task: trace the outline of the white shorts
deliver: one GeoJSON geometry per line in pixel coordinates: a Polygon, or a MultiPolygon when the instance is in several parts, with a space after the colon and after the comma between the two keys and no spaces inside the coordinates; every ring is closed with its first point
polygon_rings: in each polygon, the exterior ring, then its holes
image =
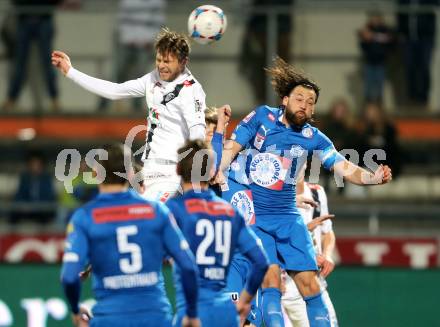
{"type": "Polygon", "coordinates": [[[179,193],[182,194],[181,179],[177,174],[176,169],[176,164],[164,163],[156,162],[154,159],[145,161],[142,171],[143,178],[144,192],[141,196],[148,200],[154,200],[164,202],[169,198],[179,193]]]}

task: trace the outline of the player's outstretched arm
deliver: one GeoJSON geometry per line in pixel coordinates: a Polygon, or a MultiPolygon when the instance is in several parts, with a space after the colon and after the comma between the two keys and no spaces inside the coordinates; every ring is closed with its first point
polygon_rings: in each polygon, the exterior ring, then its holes
{"type": "Polygon", "coordinates": [[[51,60],[53,65],[64,75],[85,89],[93,93],[108,99],[115,100],[134,97],[140,97],[145,96],[145,92],[146,88],[145,83],[145,76],[141,78],[121,83],[115,83],[93,77],[79,71],[74,68],[68,55],[61,51],[52,51],[51,60]]]}
{"type": "Polygon", "coordinates": [[[330,230],[330,232],[322,234],[322,254],[318,255],[317,260],[318,264],[321,268],[320,275],[325,278],[334,270],[335,265],[332,256],[335,246],[336,238],[334,232],[330,230]]]}
{"type": "Polygon", "coordinates": [[[347,160],[343,160],[334,164],[333,169],[334,172],[342,177],[349,182],[358,185],[379,185],[389,183],[392,179],[392,173],[391,168],[386,165],[379,165],[375,172],[370,172],[354,164],[347,160]]]}

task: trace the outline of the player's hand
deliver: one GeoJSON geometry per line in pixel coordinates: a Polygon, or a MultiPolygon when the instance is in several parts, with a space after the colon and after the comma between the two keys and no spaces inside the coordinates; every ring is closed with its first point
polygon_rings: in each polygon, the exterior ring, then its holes
{"type": "Polygon", "coordinates": [[[321,254],[320,253],[317,257],[317,263],[321,270],[320,271],[320,275],[325,278],[333,271],[335,266],[334,262],[332,258],[328,256],[324,256],[321,254]]]}
{"type": "Polygon", "coordinates": [[[217,184],[221,187],[226,184],[226,178],[223,172],[219,170],[216,175],[215,175],[213,180],[213,184],[217,184]]]}
{"type": "Polygon", "coordinates": [[[89,310],[86,308],[82,306],[80,306],[80,310],[78,314],[72,314],[72,322],[75,327],[89,327],[89,322],[92,316],[89,310]]]}
{"type": "Polygon", "coordinates": [[[375,172],[372,175],[371,173],[364,177],[364,184],[380,185],[385,184],[391,181],[392,179],[392,173],[390,167],[386,165],[380,164],[382,165],[379,165],[375,172]]]}
{"type": "Polygon", "coordinates": [[[240,301],[240,299],[236,304],[236,308],[240,318],[240,326],[244,326],[243,325],[246,320],[251,309],[251,304],[249,303],[245,303],[244,301],[240,301]]]}
{"type": "Polygon", "coordinates": [[[223,124],[227,124],[231,118],[232,110],[230,106],[231,105],[226,104],[222,106],[218,108],[217,107],[218,123],[223,122],[223,124]]]}
{"type": "Polygon", "coordinates": [[[392,172],[390,167],[386,165],[380,165],[382,166],[383,174],[382,180],[381,184],[385,184],[391,181],[392,179],[392,172]]]}
{"type": "Polygon", "coordinates": [[[89,264],[86,268],[85,270],[80,272],[79,275],[81,281],[86,281],[84,280],[88,279],[92,272],[92,265],[89,264]]]}
{"type": "Polygon", "coordinates": [[[241,327],[244,323],[251,309],[251,305],[252,297],[246,290],[243,290],[240,295],[239,299],[236,303],[236,308],[240,318],[240,325],[241,327]]]}
{"type": "Polygon", "coordinates": [[[200,320],[197,318],[190,318],[186,316],[185,316],[182,321],[182,327],[200,327],[201,325],[200,320]]]}
{"type": "Polygon", "coordinates": [[[53,51],[51,57],[51,61],[53,66],[54,66],[64,74],[62,75],[67,75],[68,72],[72,66],[70,59],[67,55],[66,53],[59,51],[53,51]]]}
{"type": "Polygon", "coordinates": [[[296,204],[298,208],[309,209],[312,207],[317,207],[318,205],[313,199],[306,196],[303,195],[305,194],[297,194],[296,200],[296,204]]]}
{"type": "Polygon", "coordinates": [[[309,231],[313,231],[314,229],[320,225],[326,220],[331,219],[335,217],[335,215],[331,214],[327,214],[329,215],[318,216],[320,217],[315,218],[310,222],[307,225],[307,227],[309,231]]]}

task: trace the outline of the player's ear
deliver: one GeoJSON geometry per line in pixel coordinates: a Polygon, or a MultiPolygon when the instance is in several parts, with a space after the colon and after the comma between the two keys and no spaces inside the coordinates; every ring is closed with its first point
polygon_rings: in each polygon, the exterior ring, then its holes
{"type": "Polygon", "coordinates": [[[289,97],[288,96],[284,96],[282,100],[282,104],[285,108],[287,106],[289,97]]]}
{"type": "Polygon", "coordinates": [[[186,56],[180,63],[184,66],[186,66],[188,64],[189,60],[188,56],[187,58],[186,56]]]}

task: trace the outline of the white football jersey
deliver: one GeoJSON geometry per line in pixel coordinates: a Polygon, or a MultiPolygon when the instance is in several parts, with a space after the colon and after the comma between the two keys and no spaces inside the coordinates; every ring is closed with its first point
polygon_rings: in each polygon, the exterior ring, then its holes
{"type": "Polygon", "coordinates": [[[200,84],[187,68],[173,82],[166,82],[161,80],[156,69],[142,77],[122,83],[114,83],[92,77],[71,67],[67,76],[82,87],[98,95],[114,100],[126,98],[145,96],[149,111],[147,136],[143,159],[164,159],[177,162],[177,151],[190,137],[190,129],[199,125],[205,127],[204,110],[206,106],[205,101],[206,96],[200,84]]]}
{"type": "MultiPolygon", "coordinates": [[[[319,206],[316,208],[311,207],[307,209],[302,208],[298,208],[303,218],[306,225],[311,222],[313,218],[329,214],[327,198],[326,193],[323,187],[317,184],[304,183],[304,196],[313,199],[319,206]]],[[[315,228],[311,235],[315,250],[317,254],[321,254],[322,250],[321,237],[323,233],[328,233],[333,230],[332,225],[332,219],[327,219],[320,225],[315,228]]]]}

